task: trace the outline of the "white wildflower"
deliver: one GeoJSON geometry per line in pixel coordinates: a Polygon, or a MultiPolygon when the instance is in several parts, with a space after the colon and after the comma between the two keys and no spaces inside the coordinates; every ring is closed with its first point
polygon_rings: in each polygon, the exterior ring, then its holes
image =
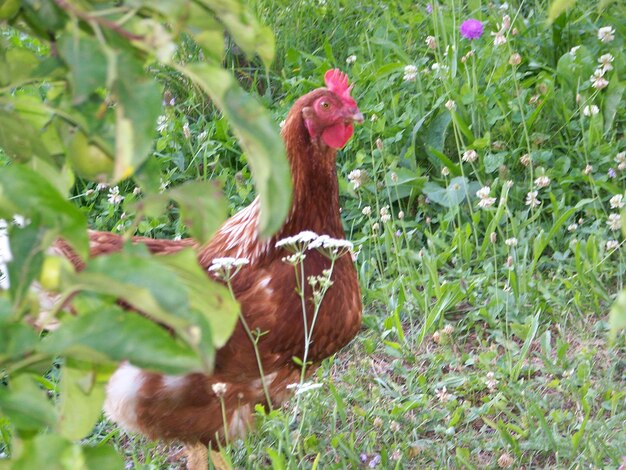
{"type": "Polygon", "coordinates": [[[592,83],[592,87],[598,89],[596,90],[601,90],[605,88],[609,85],[609,81],[604,77],[604,69],[598,68],[590,78],[590,80],[592,83]]]}
{"type": "Polygon", "coordinates": [[[366,216],[372,215],[371,214],[372,211],[370,206],[365,206],[362,210],[362,214],[366,216]]]}
{"type": "Polygon", "coordinates": [[[108,194],[108,203],[116,205],[120,203],[124,200],[124,196],[120,195],[119,192],[119,188],[120,187],[116,186],[114,187],[109,189],[108,194]]]}
{"type": "Polygon", "coordinates": [[[502,45],[506,44],[507,40],[505,36],[502,31],[497,31],[499,32],[492,32],[491,35],[494,36],[494,47],[498,47],[502,45]]]}
{"type": "Polygon", "coordinates": [[[218,258],[214,258],[208,270],[214,272],[224,270],[230,270],[234,268],[236,269],[248,264],[249,264],[249,260],[246,258],[222,257],[218,258]]]}
{"type": "Polygon", "coordinates": [[[609,202],[612,209],[620,209],[625,206],[624,205],[623,198],[623,194],[616,194],[611,198],[609,202]]]}
{"type": "Polygon", "coordinates": [[[391,216],[389,212],[389,207],[387,206],[385,206],[381,208],[380,211],[381,222],[386,223],[390,221],[391,220],[391,216]]]}
{"type": "Polygon", "coordinates": [[[532,163],[532,159],[531,155],[527,153],[528,154],[523,154],[520,158],[520,162],[523,166],[527,167],[532,163]]]}
{"type": "Polygon", "coordinates": [[[598,58],[598,61],[604,71],[609,71],[613,69],[612,62],[614,61],[614,57],[609,53],[605,54],[604,54],[598,58]]]}
{"type": "Polygon", "coordinates": [[[437,48],[437,44],[436,39],[434,36],[428,36],[425,41],[425,42],[429,49],[433,49],[433,50],[437,48]]]}
{"type": "Polygon", "coordinates": [[[398,219],[401,220],[403,220],[405,215],[404,212],[405,211],[399,211],[398,215],[398,219]]]}
{"type": "Polygon", "coordinates": [[[620,243],[618,241],[614,240],[608,240],[606,243],[606,249],[607,251],[611,251],[615,250],[619,247],[620,243]]]}
{"type": "Polygon", "coordinates": [[[357,59],[357,56],[353,54],[353,55],[348,56],[346,59],[346,63],[349,65],[355,63],[357,59]]]}
{"type": "Polygon", "coordinates": [[[525,204],[533,208],[540,205],[541,203],[538,199],[537,197],[538,193],[537,191],[531,191],[527,193],[525,204]]]}
{"type": "Polygon", "coordinates": [[[221,382],[217,382],[217,383],[212,384],[212,390],[215,395],[219,398],[223,397],[225,394],[228,388],[226,383],[221,382]]]}
{"type": "Polygon", "coordinates": [[[515,66],[519,65],[521,63],[522,59],[521,55],[518,53],[514,53],[510,56],[509,60],[509,64],[515,66]]]}
{"type": "Polygon", "coordinates": [[[568,225],[567,229],[569,232],[573,232],[577,230],[578,229],[578,225],[577,223],[573,223],[569,225],[568,225]]]}
{"type": "Polygon", "coordinates": [[[380,228],[380,226],[378,222],[374,222],[376,223],[372,224],[372,228],[371,226],[373,232],[378,232],[380,228]]]}
{"type": "Polygon", "coordinates": [[[535,179],[535,185],[539,188],[543,188],[549,186],[551,181],[549,177],[543,175],[535,179]]]}
{"type": "Polygon", "coordinates": [[[455,330],[453,326],[449,324],[448,324],[444,326],[443,331],[445,334],[450,335],[455,331],[453,330],[455,330]]]}
{"type": "Polygon", "coordinates": [[[316,249],[330,259],[335,259],[340,257],[347,253],[351,252],[354,248],[352,242],[344,239],[339,239],[333,238],[327,235],[321,235],[309,244],[309,249],[316,249]]]}
{"type": "Polygon", "coordinates": [[[447,389],[445,386],[441,389],[436,389],[435,392],[437,398],[443,403],[445,403],[449,401],[451,397],[449,393],[448,394],[447,389]]]}
{"type": "Polygon", "coordinates": [[[472,149],[465,151],[462,156],[462,161],[472,163],[476,161],[478,157],[478,155],[476,151],[472,149]]]}
{"type": "Polygon", "coordinates": [[[509,247],[514,247],[518,245],[518,239],[514,237],[512,237],[505,240],[505,245],[507,245],[509,247]]]}
{"type": "Polygon", "coordinates": [[[606,42],[610,42],[614,40],[615,36],[614,37],[615,32],[614,28],[610,26],[606,26],[598,29],[598,31],[597,35],[599,40],[606,43],[606,42]]]}
{"type": "Polygon", "coordinates": [[[503,21],[502,25],[501,30],[506,31],[507,31],[510,29],[511,23],[511,19],[509,15],[507,14],[503,16],[503,21]]]}
{"type": "Polygon", "coordinates": [[[309,231],[303,231],[295,235],[284,238],[280,240],[275,244],[276,248],[284,248],[293,253],[302,253],[307,250],[312,242],[316,240],[319,236],[315,232],[309,231]]]}
{"type": "Polygon", "coordinates": [[[583,108],[583,115],[588,117],[597,115],[599,112],[599,107],[596,105],[588,105],[583,108]]]}
{"type": "Polygon", "coordinates": [[[406,81],[415,81],[417,77],[417,68],[415,65],[409,64],[404,67],[404,73],[403,80],[406,81]]]}
{"type": "Polygon", "coordinates": [[[445,107],[450,111],[452,111],[456,110],[456,104],[454,100],[449,100],[445,103],[445,107]]]}
{"type": "Polygon", "coordinates": [[[578,50],[581,46],[579,45],[571,48],[569,52],[573,57],[576,57],[576,54],[578,50]]]}
{"type": "Polygon", "coordinates": [[[374,113],[373,112],[370,118],[370,121],[373,122],[377,121],[378,120],[378,116],[374,113]]]}
{"type": "Polygon", "coordinates": [[[96,191],[100,191],[109,187],[109,184],[105,183],[98,183],[96,187],[96,191]]]}
{"type": "Polygon", "coordinates": [[[498,383],[498,380],[495,379],[495,374],[491,371],[487,373],[487,376],[485,382],[489,390],[494,390],[498,383]]]}
{"type": "Polygon", "coordinates": [[[357,170],[352,170],[348,175],[348,180],[352,183],[353,187],[355,190],[359,188],[363,183],[366,176],[366,172],[364,170],[356,169],[357,170]]]}
{"type": "Polygon", "coordinates": [[[198,141],[205,141],[208,136],[208,131],[204,130],[206,131],[201,132],[197,137],[198,141]]]}
{"type": "Polygon", "coordinates": [[[164,130],[166,130],[168,122],[167,119],[168,118],[164,115],[160,115],[157,119],[157,131],[162,134],[164,130]]]}
{"type": "Polygon", "coordinates": [[[476,192],[476,196],[480,199],[478,203],[478,207],[485,209],[491,207],[496,201],[496,197],[489,197],[490,193],[490,186],[485,186],[480,189],[476,192]]]}
{"type": "Polygon", "coordinates": [[[593,172],[593,168],[592,165],[588,164],[584,167],[583,174],[588,175],[589,175],[593,172]]]}
{"type": "Polygon", "coordinates": [[[135,187],[133,190],[132,194],[136,196],[138,196],[142,191],[140,187],[135,187]]]}
{"type": "Polygon", "coordinates": [[[191,133],[188,122],[183,125],[183,134],[186,139],[188,139],[191,137],[191,133]]]}
{"type": "Polygon", "coordinates": [[[449,176],[450,172],[449,168],[447,167],[442,167],[441,171],[441,175],[445,177],[449,176]]]}
{"type": "Polygon", "coordinates": [[[620,230],[621,226],[621,218],[620,214],[619,214],[614,213],[609,215],[608,219],[607,224],[612,231],[615,231],[620,230]]]}

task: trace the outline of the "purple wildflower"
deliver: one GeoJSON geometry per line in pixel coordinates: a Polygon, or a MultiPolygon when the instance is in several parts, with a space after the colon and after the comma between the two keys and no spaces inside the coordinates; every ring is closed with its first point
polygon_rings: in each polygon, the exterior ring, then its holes
{"type": "Polygon", "coordinates": [[[360,454],[360,459],[362,463],[363,463],[367,462],[369,458],[367,454],[363,453],[360,454]]]}
{"type": "Polygon", "coordinates": [[[374,468],[380,464],[381,460],[381,458],[379,454],[376,454],[371,460],[368,465],[369,468],[374,468]]]}
{"type": "Polygon", "coordinates": [[[608,173],[608,177],[611,178],[616,178],[616,172],[614,168],[609,168],[608,173]]]}
{"type": "Polygon", "coordinates": [[[460,27],[460,31],[462,36],[467,39],[471,40],[480,38],[483,34],[484,28],[481,21],[471,18],[462,23],[460,27]]]}
{"type": "Polygon", "coordinates": [[[429,2],[426,6],[426,10],[428,14],[431,14],[432,12],[432,4],[430,3],[429,2]]]}

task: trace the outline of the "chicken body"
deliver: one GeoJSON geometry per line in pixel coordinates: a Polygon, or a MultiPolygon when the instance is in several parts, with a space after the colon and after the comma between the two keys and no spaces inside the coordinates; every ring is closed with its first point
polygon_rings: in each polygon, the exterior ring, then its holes
{"type": "MultiPolygon", "coordinates": [[[[264,374],[261,378],[253,346],[240,320],[228,342],[217,351],[214,373],[171,376],[144,371],[129,364],[122,364],[108,383],[105,413],[126,429],[139,432],[153,439],[179,440],[189,444],[209,444],[243,436],[252,427],[255,404],[268,405],[263,388],[265,382],[274,407],[288,396],[287,385],[300,381],[301,370],[292,359],[305,356],[305,326],[294,267],[281,260],[290,253],[275,246],[277,241],[306,230],[340,239],[345,238],[340,217],[336,165],[336,149],[344,145],[352,134],[352,121],[362,121],[362,116],[349,94],[346,76],[337,71],[329,71],[326,76],[327,87],[314,90],[296,101],[287,118],[282,131],[293,179],[293,199],[291,211],[281,230],[269,240],[261,240],[257,234],[259,204],[257,200],[225,222],[208,245],[198,252],[198,262],[206,270],[217,257],[247,258],[249,262],[232,280],[232,287],[250,331],[263,332],[257,344],[264,374]],[[222,417],[221,401],[226,409],[226,421],[222,417]]],[[[309,372],[322,360],[340,349],[354,337],[360,326],[362,305],[356,271],[350,256],[346,254],[335,261],[332,278],[333,284],[323,298],[312,334],[307,360],[312,362],[309,372]]],[[[110,233],[90,232],[91,256],[118,251],[123,245],[121,237],[110,233]]],[[[135,243],[145,243],[153,253],[169,253],[194,245],[192,240],[168,241],[136,237],[135,243]]],[[[330,266],[330,260],[315,250],[309,250],[304,261],[304,278],[319,275],[330,266]]],[[[311,327],[314,310],[311,287],[305,282],[307,328],[311,327]]],[[[59,248],[71,259],[71,251],[61,243],[59,248]]],[[[80,260],[72,260],[80,268],[80,260]]]]}

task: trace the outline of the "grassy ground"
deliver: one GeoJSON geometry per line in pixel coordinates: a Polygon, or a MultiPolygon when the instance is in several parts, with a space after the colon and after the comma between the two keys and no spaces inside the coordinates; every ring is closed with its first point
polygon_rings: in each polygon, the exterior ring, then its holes
{"type": "MultiPolygon", "coordinates": [[[[426,1],[257,1],[251,2],[258,15],[276,31],[278,60],[269,74],[231,48],[228,60],[236,75],[282,120],[295,98],[321,84],[322,72],[336,65],[347,71],[355,83],[354,96],[368,119],[338,158],[343,215],[348,235],[360,251],[357,262],[365,305],[364,329],[350,346],[323,364],[312,380],[322,386],[266,416],[259,414],[260,431],[224,450],[238,468],[375,468],[467,467],[472,468],[616,468],[626,464],[626,360],[623,334],[612,347],[607,344],[607,312],[616,293],[623,287],[625,259],[619,217],[626,180],[624,126],[624,43],[626,8],[618,2],[581,1],[548,26],[546,2],[442,2],[427,8],[426,1]],[[483,36],[472,41],[460,35],[459,25],[472,16],[484,24],[483,36]]],[[[236,209],[254,197],[244,159],[223,123],[200,98],[165,71],[158,71],[173,99],[159,126],[156,146],[165,185],[192,178],[219,178],[236,209]]],[[[103,421],[92,440],[108,439],[125,452],[132,468],[175,468],[181,464],[178,448],[152,444],[124,434],[103,421]]],[[[107,191],[84,194],[78,201],[91,211],[93,227],[121,231],[131,225],[133,215],[107,200],[107,191]]],[[[185,233],[176,214],[140,222],[138,233],[171,237],[185,233]]],[[[119,188],[131,202],[133,184],[119,188]]]]}

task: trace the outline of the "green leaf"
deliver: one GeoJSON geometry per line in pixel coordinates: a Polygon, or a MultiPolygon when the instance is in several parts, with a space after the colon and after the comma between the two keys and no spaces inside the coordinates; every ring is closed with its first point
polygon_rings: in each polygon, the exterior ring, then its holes
{"type": "Polygon", "coordinates": [[[87,468],[80,447],[55,434],[42,434],[30,439],[24,440],[23,446],[20,446],[15,460],[12,464],[12,470],[31,470],[35,469],[58,470],[75,470],[87,468]]]}
{"type": "Polygon", "coordinates": [[[56,422],[57,416],[54,407],[42,389],[38,387],[33,379],[30,375],[23,374],[11,378],[8,388],[0,387],[0,412],[11,420],[11,422],[17,429],[31,431],[51,426],[56,422]]]}
{"type": "Polygon", "coordinates": [[[14,324],[2,325],[0,328],[0,364],[13,359],[17,360],[31,351],[35,349],[39,341],[38,335],[35,332],[32,327],[19,323],[14,324]]]}
{"type": "Polygon", "coordinates": [[[59,387],[59,417],[58,432],[64,437],[70,440],[82,439],[90,434],[101,415],[105,396],[105,384],[96,380],[97,374],[93,367],[88,369],[76,367],[69,359],[63,366],[61,372],[61,379],[59,387]]]}
{"type": "Polygon", "coordinates": [[[210,326],[211,342],[218,348],[224,345],[233,332],[239,316],[239,305],[233,298],[227,287],[211,281],[196,261],[195,254],[192,250],[184,250],[175,254],[160,258],[163,262],[176,271],[179,277],[183,280],[191,308],[201,314],[210,326]]]}
{"type": "Polygon", "coordinates": [[[504,164],[505,156],[509,154],[506,152],[500,152],[498,153],[489,153],[485,155],[483,161],[484,169],[486,173],[492,173],[500,168],[500,166],[504,164]]]}
{"type": "Polygon", "coordinates": [[[105,445],[101,445],[97,447],[83,447],[82,450],[84,456],[87,469],[92,470],[102,469],[111,470],[121,470],[125,468],[123,458],[117,453],[113,447],[105,445]]]}
{"type": "Polygon", "coordinates": [[[40,132],[30,123],[23,119],[17,112],[8,110],[9,107],[2,100],[0,103],[0,147],[11,158],[18,161],[26,161],[35,156],[44,159],[49,159],[48,150],[42,142],[40,138],[40,132]]]}
{"type": "Polygon", "coordinates": [[[187,226],[192,236],[201,243],[209,241],[215,232],[227,217],[227,206],[224,199],[215,184],[209,182],[197,181],[190,181],[168,191],[167,195],[177,202],[181,210],[181,217],[183,221],[187,226]]]}
{"type": "Polygon", "coordinates": [[[3,168],[0,174],[0,217],[11,219],[14,214],[20,214],[27,219],[36,220],[40,226],[50,229],[56,235],[63,237],[82,258],[86,257],[88,250],[88,239],[86,229],[86,220],[84,214],[68,201],[46,180],[35,172],[21,165],[13,165],[3,168]]]}
{"type": "Polygon", "coordinates": [[[568,9],[574,6],[577,0],[554,0],[551,4],[548,13],[548,23],[552,23],[558,17],[568,9]]]}
{"type": "Polygon", "coordinates": [[[425,184],[423,191],[432,201],[446,207],[457,207],[473,190],[476,183],[468,183],[467,179],[463,177],[456,177],[451,179],[447,188],[443,188],[436,183],[432,182],[429,182],[425,184]]]}
{"type": "Polygon", "coordinates": [[[118,362],[126,360],[139,367],[171,374],[205,371],[193,350],[188,346],[174,338],[163,328],[136,313],[112,305],[108,307],[81,314],[62,323],[61,327],[48,335],[41,343],[40,351],[49,354],[57,354],[100,363],[118,362]]]}
{"type": "Polygon", "coordinates": [[[604,124],[604,132],[607,133],[612,127],[625,91],[626,89],[626,83],[613,78],[610,82],[605,95],[603,110],[604,124]]]}
{"type": "Polygon", "coordinates": [[[94,38],[85,34],[76,31],[63,34],[58,41],[58,52],[69,68],[70,72],[69,78],[72,89],[74,104],[79,104],[86,100],[96,89],[106,87],[108,66],[107,57],[98,41],[94,38]]]}
{"type": "Polygon", "coordinates": [[[227,118],[246,153],[251,168],[261,205],[259,228],[261,235],[266,237],[277,231],[281,226],[291,206],[291,180],[289,167],[285,154],[284,145],[270,116],[259,103],[242,90],[230,74],[217,66],[206,64],[193,64],[180,69],[197,85],[211,97],[227,118]]]}
{"type": "Polygon", "coordinates": [[[142,63],[129,52],[123,51],[117,57],[117,66],[119,70],[124,70],[124,74],[119,74],[113,88],[117,102],[116,107],[116,154],[113,179],[117,181],[124,179],[132,175],[150,155],[152,149],[155,126],[156,121],[162,108],[161,99],[161,87],[150,77],[144,72],[142,63]]]}
{"type": "Polygon", "coordinates": [[[43,241],[46,231],[40,227],[36,223],[32,223],[22,228],[13,225],[10,230],[10,239],[12,259],[8,264],[8,271],[10,282],[10,286],[9,290],[15,305],[19,305],[26,295],[31,284],[39,274],[43,261],[43,252],[46,247],[43,241]]]}
{"type": "Polygon", "coordinates": [[[189,13],[187,25],[187,29],[191,34],[194,39],[202,49],[206,56],[217,61],[222,61],[225,50],[225,39],[223,27],[216,19],[213,14],[202,5],[192,1],[189,5],[189,13]]]}
{"type": "Polygon", "coordinates": [[[614,341],[619,331],[626,328],[626,290],[623,290],[617,297],[611,308],[609,317],[610,333],[609,337],[611,343],[614,341]]]}
{"type": "Polygon", "coordinates": [[[220,21],[226,28],[239,47],[251,58],[256,52],[264,63],[266,67],[270,66],[275,54],[275,46],[274,37],[270,28],[260,24],[248,10],[243,6],[243,2],[236,0],[199,0],[201,4],[205,5],[212,10],[220,21]]]}

